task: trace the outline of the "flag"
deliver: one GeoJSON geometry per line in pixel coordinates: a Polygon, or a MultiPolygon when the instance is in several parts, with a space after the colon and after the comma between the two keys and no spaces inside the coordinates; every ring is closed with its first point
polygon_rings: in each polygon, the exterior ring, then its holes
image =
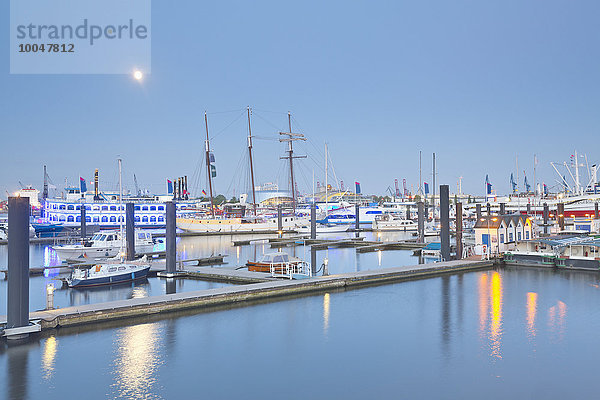
{"type": "Polygon", "coordinates": [[[424,182],[424,189],[425,195],[429,194],[429,184],[426,182],[424,182]]]}
{"type": "Polygon", "coordinates": [[[486,191],[487,195],[491,195],[492,193],[492,185],[489,181],[489,178],[487,174],[486,177],[486,191]]]}
{"type": "Polygon", "coordinates": [[[548,188],[546,184],[544,182],[543,187],[543,189],[544,195],[548,195],[548,188]]]}
{"type": "Polygon", "coordinates": [[[86,182],[84,178],[80,177],[80,192],[83,193],[87,192],[87,187],[86,182]]]}
{"type": "Polygon", "coordinates": [[[173,194],[173,183],[172,181],[167,179],[167,188],[168,194],[173,194]]]}
{"type": "Polygon", "coordinates": [[[355,182],[356,192],[354,193],[359,194],[361,193],[360,183],[359,182],[355,182]]]}
{"type": "Polygon", "coordinates": [[[204,191],[206,190],[202,190],[203,191],[201,193],[205,196],[208,194],[204,191]]]}

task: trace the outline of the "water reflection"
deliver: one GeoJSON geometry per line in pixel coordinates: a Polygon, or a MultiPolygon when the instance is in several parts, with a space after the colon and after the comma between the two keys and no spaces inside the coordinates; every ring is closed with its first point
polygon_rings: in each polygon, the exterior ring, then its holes
{"type": "Polygon", "coordinates": [[[158,347],[160,336],[157,323],[132,326],[117,330],[115,342],[117,349],[117,354],[113,364],[115,379],[115,383],[111,386],[117,391],[118,397],[127,398],[147,398],[157,391],[155,387],[157,380],[157,371],[161,362],[158,347]]]}
{"type": "Polygon", "coordinates": [[[493,359],[501,359],[502,355],[501,351],[503,328],[502,324],[503,312],[503,291],[502,276],[499,272],[495,271],[491,273],[491,279],[487,273],[482,274],[479,279],[479,327],[480,337],[489,339],[490,355],[493,359]]]}
{"type": "Polygon", "coordinates": [[[550,330],[555,336],[558,341],[562,341],[566,330],[566,326],[567,306],[563,301],[558,300],[556,305],[549,308],[548,315],[548,323],[550,330]]]}
{"type": "Polygon", "coordinates": [[[176,292],[176,280],[173,278],[167,278],[165,282],[165,290],[166,294],[175,294],[176,292]]]}
{"type": "Polygon", "coordinates": [[[527,315],[527,332],[528,336],[532,337],[532,338],[536,336],[536,329],[535,322],[537,311],[537,302],[538,294],[534,292],[527,292],[527,301],[526,305],[527,315]]]}
{"type": "Polygon", "coordinates": [[[54,367],[57,350],[58,345],[58,341],[55,336],[51,336],[46,339],[44,346],[42,357],[42,362],[43,378],[47,380],[51,379],[54,372],[54,367]]]}
{"type": "Polygon", "coordinates": [[[325,293],[323,297],[323,328],[324,336],[327,337],[329,327],[330,305],[330,295],[329,293],[325,293]]]}

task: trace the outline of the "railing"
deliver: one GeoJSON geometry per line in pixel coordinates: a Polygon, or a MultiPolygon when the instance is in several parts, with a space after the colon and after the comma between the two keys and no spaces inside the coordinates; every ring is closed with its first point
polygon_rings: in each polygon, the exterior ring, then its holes
{"type": "Polygon", "coordinates": [[[280,277],[292,279],[297,278],[307,278],[312,276],[312,272],[310,267],[308,263],[303,261],[296,263],[270,263],[270,272],[272,277],[280,277]]]}

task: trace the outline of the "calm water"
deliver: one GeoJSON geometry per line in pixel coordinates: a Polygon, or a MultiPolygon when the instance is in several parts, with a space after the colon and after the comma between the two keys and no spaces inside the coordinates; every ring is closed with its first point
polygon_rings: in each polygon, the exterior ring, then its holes
{"type": "MultiPolygon", "coordinates": [[[[59,277],[55,274],[45,277],[31,277],[30,282],[30,311],[44,309],[46,299],[46,284],[52,283],[59,289],[55,293],[54,305],[58,307],[95,303],[164,294],[168,291],[166,279],[150,278],[144,282],[126,285],[88,289],[77,289],[61,288],[61,282],[53,279],[59,277]]],[[[238,240],[259,239],[268,237],[264,235],[251,236],[243,235],[241,236],[223,236],[189,237],[180,238],[177,245],[178,259],[185,259],[205,257],[217,254],[225,254],[227,264],[221,267],[231,268],[244,265],[249,260],[260,259],[265,252],[278,251],[265,240],[245,246],[233,246],[232,241],[238,240]]],[[[352,248],[317,251],[318,266],[322,264],[325,257],[329,258],[329,270],[331,274],[369,269],[419,264],[418,258],[413,256],[413,251],[388,251],[359,254],[352,248]]],[[[35,267],[49,267],[61,265],[61,261],[49,245],[30,245],[30,266],[35,267]]],[[[175,290],[179,292],[199,290],[225,286],[225,284],[186,279],[177,280],[175,290]]],[[[366,240],[396,241],[414,237],[409,233],[398,232],[379,235],[375,233],[361,233],[366,240]]],[[[291,255],[310,261],[310,248],[302,246],[283,248],[291,255]]],[[[7,282],[0,279],[0,315],[6,315],[6,298],[7,282]]],[[[6,246],[0,246],[0,269],[6,269],[8,256],[6,246]]],[[[343,233],[339,234],[329,234],[323,237],[332,239],[354,237],[355,233],[343,233]]],[[[155,246],[155,251],[164,250],[164,243],[155,246]]]]}
{"type": "Polygon", "coordinates": [[[530,399],[598,398],[597,367],[600,354],[597,338],[600,327],[600,288],[599,275],[579,272],[559,273],[541,269],[519,270],[510,269],[465,274],[327,294],[210,313],[172,317],[164,320],[143,321],[131,326],[107,326],[103,329],[64,329],[46,334],[24,346],[0,349],[0,392],[7,398],[70,398],[83,393],[90,398],[294,398],[336,398],[363,399],[367,398],[530,399]]]}

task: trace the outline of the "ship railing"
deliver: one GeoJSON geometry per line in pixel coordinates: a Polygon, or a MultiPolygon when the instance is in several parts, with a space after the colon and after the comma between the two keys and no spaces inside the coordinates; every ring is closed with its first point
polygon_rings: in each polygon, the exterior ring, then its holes
{"type": "Polygon", "coordinates": [[[270,264],[270,272],[272,277],[280,277],[289,279],[300,278],[307,278],[312,276],[312,272],[310,266],[304,260],[299,262],[273,263],[270,264]]]}

